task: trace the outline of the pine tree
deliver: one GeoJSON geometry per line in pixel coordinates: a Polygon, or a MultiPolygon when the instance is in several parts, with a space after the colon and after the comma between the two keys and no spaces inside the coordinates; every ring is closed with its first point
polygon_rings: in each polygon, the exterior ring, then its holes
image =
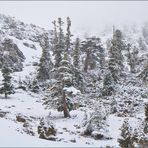
{"type": "Polygon", "coordinates": [[[111,96],[114,92],[114,81],[110,71],[108,71],[105,75],[103,82],[103,86],[102,95],[105,96],[111,96]]]}
{"type": "Polygon", "coordinates": [[[75,87],[81,90],[82,93],[83,89],[83,85],[84,81],[80,68],[80,42],[79,38],[76,38],[74,49],[73,54],[73,66],[74,78],[73,82],[75,87]]]}
{"type": "Polygon", "coordinates": [[[86,38],[86,40],[82,41],[82,49],[86,54],[86,56],[84,66],[84,71],[87,72],[89,68],[91,69],[95,69],[98,63],[101,65],[103,64],[103,59],[102,61],[103,57],[102,55],[103,53],[103,49],[100,43],[100,38],[94,37],[89,37],[91,38],[86,38]]]}
{"type": "Polygon", "coordinates": [[[62,59],[62,54],[64,50],[65,46],[65,42],[64,41],[65,39],[62,27],[64,23],[61,18],[58,18],[58,26],[59,30],[58,35],[58,42],[55,52],[55,67],[59,67],[60,65],[60,63],[62,59]]]}
{"type": "Polygon", "coordinates": [[[115,82],[118,82],[120,77],[122,74],[124,66],[123,65],[123,58],[122,51],[124,47],[122,40],[122,34],[120,30],[117,30],[113,32],[112,46],[111,47],[109,50],[109,60],[108,67],[111,72],[113,78],[115,82]]]}
{"type": "Polygon", "coordinates": [[[80,64],[79,66],[80,62],[80,42],[79,38],[76,38],[74,50],[73,57],[73,64],[75,68],[79,68],[80,64]]]}
{"type": "Polygon", "coordinates": [[[139,75],[138,76],[143,82],[146,86],[148,83],[148,59],[145,64],[144,62],[144,66],[143,69],[139,75]]]}
{"type": "Polygon", "coordinates": [[[145,120],[144,133],[147,134],[148,132],[148,104],[145,104],[145,120]]]}
{"type": "Polygon", "coordinates": [[[71,64],[70,63],[68,59],[69,59],[68,54],[65,52],[62,60],[58,69],[57,68],[58,78],[57,76],[56,80],[53,85],[49,88],[47,97],[44,98],[44,105],[46,105],[46,108],[50,108],[52,107],[64,113],[64,117],[70,117],[70,115],[69,111],[72,110],[72,104],[69,95],[70,95],[68,91],[67,91],[69,87],[73,86],[73,73],[72,69],[73,69],[71,64]]]}
{"type": "Polygon", "coordinates": [[[142,37],[139,37],[138,43],[139,45],[140,50],[147,50],[147,47],[145,41],[142,37]]]}
{"type": "Polygon", "coordinates": [[[46,49],[43,49],[41,58],[40,59],[39,67],[38,71],[37,78],[39,81],[43,82],[50,79],[51,77],[51,71],[53,67],[53,63],[52,63],[49,51],[49,48],[44,48],[46,49]]]}
{"type": "Polygon", "coordinates": [[[55,56],[54,60],[55,59],[54,67],[57,68],[60,66],[60,63],[62,59],[62,55],[65,48],[65,38],[62,27],[64,23],[61,18],[58,18],[58,26],[56,25],[56,21],[53,21],[54,28],[53,33],[53,38],[51,40],[51,44],[53,51],[53,55],[55,56]],[[58,32],[57,30],[57,26],[59,30],[58,32]]]}
{"type": "Polygon", "coordinates": [[[107,113],[104,107],[103,102],[100,101],[98,102],[95,104],[94,103],[94,108],[95,108],[93,112],[90,115],[89,119],[85,119],[87,120],[86,124],[85,128],[86,127],[84,131],[84,135],[90,135],[96,139],[102,139],[108,136],[106,136],[106,135],[108,131],[107,130],[107,125],[106,121],[107,117],[107,113]]]}
{"type": "Polygon", "coordinates": [[[130,71],[131,73],[135,73],[136,71],[136,66],[137,62],[136,59],[137,61],[136,55],[135,46],[132,53],[131,49],[132,51],[131,47],[131,44],[128,44],[127,46],[127,50],[128,54],[127,52],[128,63],[130,67],[130,71]]]}
{"type": "Polygon", "coordinates": [[[71,39],[72,35],[70,29],[71,25],[71,21],[69,17],[67,17],[67,31],[66,35],[65,44],[66,47],[65,48],[67,53],[69,54],[71,52],[69,51],[71,47],[72,42],[71,44],[71,39]]]}
{"type": "Polygon", "coordinates": [[[125,119],[123,124],[121,128],[121,138],[118,139],[119,145],[120,143],[121,148],[134,148],[134,140],[132,135],[131,134],[131,130],[132,130],[129,124],[129,123],[128,119],[125,119]]]}
{"type": "Polygon", "coordinates": [[[6,66],[3,66],[2,71],[3,81],[1,89],[0,87],[0,92],[1,94],[5,94],[5,98],[7,98],[8,95],[13,94],[15,93],[13,85],[11,83],[11,78],[12,78],[10,74],[12,73],[10,72],[12,72],[10,68],[6,66]]]}

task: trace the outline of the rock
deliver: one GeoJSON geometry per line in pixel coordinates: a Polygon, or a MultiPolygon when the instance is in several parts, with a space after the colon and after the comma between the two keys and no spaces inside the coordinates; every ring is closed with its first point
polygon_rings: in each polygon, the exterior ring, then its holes
{"type": "Polygon", "coordinates": [[[76,139],[71,139],[70,141],[74,143],[76,143],[76,139]]]}
{"type": "Polygon", "coordinates": [[[26,122],[26,119],[25,118],[20,116],[21,115],[17,115],[16,117],[16,121],[21,122],[26,122]]]}
{"type": "Polygon", "coordinates": [[[94,133],[93,131],[91,135],[95,140],[99,140],[104,139],[104,135],[101,133],[94,131],[94,133]]]}
{"type": "Polygon", "coordinates": [[[1,118],[5,117],[8,112],[5,112],[1,111],[0,114],[0,118],[1,118]]]}
{"type": "Polygon", "coordinates": [[[23,127],[29,127],[29,123],[25,122],[23,125],[23,127]]]}

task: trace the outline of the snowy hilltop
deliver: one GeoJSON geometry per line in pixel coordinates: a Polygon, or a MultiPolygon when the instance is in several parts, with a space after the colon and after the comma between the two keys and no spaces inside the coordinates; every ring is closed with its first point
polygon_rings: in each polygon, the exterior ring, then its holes
{"type": "Polygon", "coordinates": [[[0,14],[0,124],[0,147],[28,147],[32,146],[37,147],[119,147],[123,148],[140,147],[147,147],[148,143],[148,28],[148,22],[140,26],[126,26],[119,28],[114,27],[109,31],[105,31],[98,36],[87,35],[87,37],[76,38],[76,35],[71,32],[72,21],[68,16],[65,23],[61,18],[53,21],[53,27],[48,30],[32,24],[27,24],[12,17],[0,14]]]}

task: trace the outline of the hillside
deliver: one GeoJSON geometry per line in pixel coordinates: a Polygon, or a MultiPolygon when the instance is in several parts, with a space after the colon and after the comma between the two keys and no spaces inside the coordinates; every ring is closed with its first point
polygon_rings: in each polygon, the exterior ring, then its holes
{"type": "MultiPolygon", "coordinates": [[[[110,96],[102,95],[105,75],[107,73],[106,68],[109,61],[109,49],[111,46],[112,33],[106,32],[101,36],[97,46],[101,46],[100,51],[105,50],[105,63],[103,69],[101,66],[100,61],[93,58],[99,53],[95,49],[91,59],[98,61],[95,64],[91,63],[87,71],[83,71],[83,67],[86,56],[86,51],[83,49],[80,53],[80,65],[79,69],[84,79],[84,87],[65,86],[64,89],[70,95],[71,101],[77,105],[74,110],[70,111],[71,118],[63,118],[63,112],[58,112],[54,107],[54,103],[49,105],[46,110],[44,105],[46,97],[51,102],[54,90],[49,89],[57,83],[56,78],[51,74],[52,78],[41,83],[34,85],[40,86],[39,90],[35,93],[33,82],[38,81],[37,77],[40,60],[43,50],[48,46],[51,61],[54,66],[55,62],[52,48],[49,41],[52,36],[52,32],[32,24],[26,24],[14,18],[0,14],[0,67],[1,69],[5,62],[13,69],[12,78],[12,82],[15,88],[15,94],[8,95],[8,99],[4,98],[4,94],[0,94],[0,120],[1,124],[0,129],[0,147],[70,147],[119,147],[118,137],[121,137],[121,132],[120,128],[127,117],[133,133],[135,129],[141,134],[143,129],[142,125],[145,120],[145,105],[148,101],[148,86],[138,76],[144,68],[148,58],[148,38],[144,37],[142,31],[142,27],[135,30],[130,29],[126,32],[124,27],[120,30],[123,32],[124,42],[132,44],[131,54],[135,51],[135,47],[138,51],[137,55],[137,65],[135,66],[136,72],[131,74],[128,61],[127,50],[123,50],[122,52],[124,59],[124,72],[119,83],[113,86],[115,93],[112,91],[110,96]],[[47,127],[52,125],[56,130],[56,134],[43,139],[39,138],[38,128],[42,120],[46,121],[47,127]],[[86,134],[86,129],[88,130],[93,129],[90,134],[86,134]],[[91,120],[96,117],[100,120],[98,121],[91,120]],[[98,131],[97,125],[101,126],[98,131]]],[[[71,66],[73,62],[72,51],[70,50],[69,54],[71,66]]],[[[3,84],[3,77],[0,71],[0,84],[3,84]]],[[[88,40],[84,40],[83,44],[88,40]]],[[[65,75],[66,79],[69,75],[65,75]]]]}

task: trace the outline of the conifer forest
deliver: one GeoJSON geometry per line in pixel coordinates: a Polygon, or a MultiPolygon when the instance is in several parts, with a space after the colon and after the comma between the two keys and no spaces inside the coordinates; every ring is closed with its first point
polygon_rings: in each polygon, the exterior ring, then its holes
{"type": "MultiPolygon", "coordinates": [[[[48,21],[51,25],[45,28],[36,24],[26,22],[14,15],[0,13],[0,126],[0,147],[87,147],[110,148],[148,148],[148,19],[141,23],[124,24],[117,25],[117,21],[104,27],[100,32],[95,29],[95,33],[90,33],[81,29],[73,29],[78,18],[71,17],[71,10],[67,8],[69,13],[65,10],[66,16],[60,16],[60,10],[54,10],[53,13],[59,16],[52,20],[49,15],[48,21]]],[[[89,22],[89,14],[87,22],[82,25],[86,27],[96,22],[89,22]]],[[[104,14],[92,15],[101,22],[98,17],[104,14]]],[[[37,20],[42,21],[42,16],[36,16],[37,20]]],[[[141,4],[137,7],[141,10],[145,6],[141,4]]],[[[130,15],[135,14],[137,20],[136,12],[131,12],[127,10],[130,15]]],[[[82,16],[81,12],[76,12],[78,17],[82,16]]],[[[5,7],[2,4],[3,0],[0,4],[0,8],[5,7]]],[[[144,1],[146,7],[148,10],[148,3],[144,1]]],[[[131,2],[132,6],[134,11],[134,2],[131,2]]],[[[78,20],[82,23],[85,19],[78,20]]],[[[142,16],[148,17],[148,13],[142,16]]],[[[117,2],[112,1],[112,5],[117,2]]],[[[102,12],[97,9],[97,13],[102,12]]],[[[32,10],[36,11],[32,6],[32,10]]],[[[29,16],[33,15],[33,11],[29,16]]],[[[26,10],[21,10],[26,13],[26,10]]],[[[50,10],[48,12],[50,16],[50,10]]],[[[41,9],[39,11],[45,10],[41,9]]]]}

